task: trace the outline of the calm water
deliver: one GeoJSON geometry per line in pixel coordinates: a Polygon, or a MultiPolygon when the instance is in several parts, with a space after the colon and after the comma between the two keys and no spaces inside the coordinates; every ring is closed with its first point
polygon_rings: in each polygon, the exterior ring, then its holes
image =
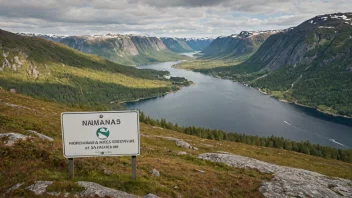
{"type": "Polygon", "coordinates": [[[183,88],[179,91],[162,97],[125,104],[130,109],[140,109],[148,115],[156,119],[165,118],[171,122],[186,126],[196,126],[223,130],[227,132],[237,132],[261,136],[269,136],[273,135],[297,141],[308,140],[313,143],[317,143],[342,148],[352,148],[352,119],[337,118],[332,116],[325,115],[314,110],[280,102],[268,96],[263,95],[256,90],[228,80],[219,79],[215,78],[195,72],[172,68],[171,66],[179,62],[166,62],[148,65],[140,66],[137,68],[147,68],[159,70],[166,70],[170,72],[172,76],[184,77],[194,82],[195,85],[183,88]]]}

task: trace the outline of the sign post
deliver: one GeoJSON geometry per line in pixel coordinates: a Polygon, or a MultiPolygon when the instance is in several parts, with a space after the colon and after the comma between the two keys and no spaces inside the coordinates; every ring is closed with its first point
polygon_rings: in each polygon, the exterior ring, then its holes
{"type": "Polygon", "coordinates": [[[74,175],[74,162],[73,158],[68,158],[68,162],[69,172],[69,179],[73,179],[74,175]]]}
{"type": "Polygon", "coordinates": [[[136,156],[132,156],[132,179],[135,180],[136,180],[136,156]]]}
{"type": "Polygon", "coordinates": [[[69,169],[69,178],[74,178],[74,158],[83,157],[132,156],[132,178],[136,180],[136,156],[140,154],[139,116],[138,111],[110,111],[106,112],[66,112],[61,114],[63,154],[68,159],[69,169]]]}

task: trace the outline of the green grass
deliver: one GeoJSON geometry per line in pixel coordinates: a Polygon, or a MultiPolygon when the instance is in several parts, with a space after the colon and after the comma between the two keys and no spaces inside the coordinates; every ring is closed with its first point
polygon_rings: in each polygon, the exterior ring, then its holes
{"type": "Polygon", "coordinates": [[[174,67],[177,68],[190,70],[201,69],[209,69],[213,68],[222,67],[232,66],[239,63],[240,62],[235,61],[231,61],[213,60],[194,60],[192,61],[184,61],[180,63],[175,65],[174,67]]]}

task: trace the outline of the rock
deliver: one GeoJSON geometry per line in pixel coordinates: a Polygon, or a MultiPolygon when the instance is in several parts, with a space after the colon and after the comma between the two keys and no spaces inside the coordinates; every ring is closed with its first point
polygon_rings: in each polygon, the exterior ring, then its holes
{"type": "Polygon", "coordinates": [[[85,188],[86,189],[79,194],[79,195],[83,197],[92,197],[96,196],[101,197],[122,198],[135,198],[139,197],[122,191],[121,191],[105,187],[95,183],[91,182],[78,181],[77,184],[85,188]]]}
{"type": "Polygon", "coordinates": [[[0,138],[7,137],[8,139],[6,143],[4,144],[7,146],[13,146],[17,140],[21,139],[24,140],[25,140],[29,137],[18,133],[9,132],[11,133],[4,133],[0,134],[0,138]]]}
{"type": "Polygon", "coordinates": [[[197,169],[194,169],[197,171],[201,173],[205,173],[205,171],[197,169]]]}
{"type": "Polygon", "coordinates": [[[44,140],[53,141],[53,139],[52,138],[37,132],[33,130],[25,130],[28,132],[36,135],[42,139],[44,140]]]}
{"type": "Polygon", "coordinates": [[[156,169],[153,169],[150,173],[154,176],[155,176],[159,177],[160,176],[160,172],[156,169]]]}
{"type": "Polygon", "coordinates": [[[151,193],[149,193],[142,198],[160,198],[158,196],[151,193]]]}
{"type": "Polygon", "coordinates": [[[188,143],[182,140],[177,140],[175,141],[176,145],[177,146],[187,148],[192,148],[192,146],[188,143]]]}
{"type": "Polygon", "coordinates": [[[181,152],[183,151],[179,152],[178,151],[177,155],[187,155],[187,152],[181,152]]]}
{"type": "Polygon", "coordinates": [[[196,147],[191,147],[195,150],[198,150],[198,148],[196,147]]]}
{"type": "Polygon", "coordinates": [[[62,194],[59,192],[47,192],[47,194],[54,196],[60,196],[62,194]]]}
{"type": "Polygon", "coordinates": [[[110,176],[112,172],[110,171],[112,170],[104,169],[104,174],[109,176],[109,174],[110,176]]]}
{"type": "Polygon", "coordinates": [[[32,185],[26,188],[27,189],[33,192],[37,195],[41,195],[46,192],[47,187],[53,183],[52,181],[36,181],[35,184],[32,185]]]}
{"type": "MultiPolygon", "coordinates": [[[[34,109],[23,106],[18,105],[5,102],[2,103],[5,104],[7,106],[9,106],[15,108],[19,108],[28,110],[33,111],[37,113],[38,113],[40,112],[34,109]]],[[[1,103],[1,98],[0,101],[1,103]]]]}
{"type": "Polygon", "coordinates": [[[176,185],[177,186],[174,186],[175,191],[176,190],[180,188],[176,185]]]}
{"type": "Polygon", "coordinates": [[[215,151],[218,153],[227,154],[231,154],[229,152],[221,151],[215,151]]]}
{"type": "Polygon", "coordinates": [[[18,189],[21,185],[22,187],[23,183],[20,183],[16,184],[7,190],[6,193],[10,193],[12,191],[18,189]]]}
{"type": "Polygon", "coordinates": [[[231,154],[207,153],[198,156],[199,159],[203,159],[215,162],[223,163],[233,167],[244,168],[250,168],[259,170],[261,172],[274,174],[274,178],[270,181],[265,181],[259,189],[260,192],[266,197],[341,197],[341,195],[348,197],[352,197],[352,181],[344,179],[329,177],[315,172],[294,168],[276,165],[258,160],[242,156],[231,154]]]}
{"type": "Polygon", "coordinates": [[[201,146],[209,148],[214,148],[214,146],[209,144],[204,143],[200,143],[201,146]]]}
{"type": "Polygon", "coordinates": [[[175,141],[176,145],[177,146],[187,148],[187,149],[190,148],[192,149],[193,147],[188,143],[184,141],[173,137],[161,136],[155,136],[157,137],[167,139],[173,141],[175,141]]]}

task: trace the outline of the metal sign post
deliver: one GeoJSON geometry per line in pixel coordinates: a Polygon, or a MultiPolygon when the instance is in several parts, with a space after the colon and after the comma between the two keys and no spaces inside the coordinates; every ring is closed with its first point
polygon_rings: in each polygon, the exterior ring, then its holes
{"type": "Polygon", "coordinates": [[[136,156],[132,156],[132,179],[135,180],[136,180],[136,156]]]}
{"type": "Polygon", "coordinates": [[[71,180],[74,176],[74,158],[78,157],[123,156],[132,156],[132,178],[136,180],[136,156],[140,154],[139,112],[137,111],[109,111],[107,112],[70,112],[62,113],[61,116],[63,148],[63,155],[68,158],[69,172],[69,177],[71,180]]]}
{"type": "Polygon", "coordinates": [[[68,160],[69,174],[69,179],[73,179],[74,175],[74,159],[73,158],[69,158],[68,160]]]}

